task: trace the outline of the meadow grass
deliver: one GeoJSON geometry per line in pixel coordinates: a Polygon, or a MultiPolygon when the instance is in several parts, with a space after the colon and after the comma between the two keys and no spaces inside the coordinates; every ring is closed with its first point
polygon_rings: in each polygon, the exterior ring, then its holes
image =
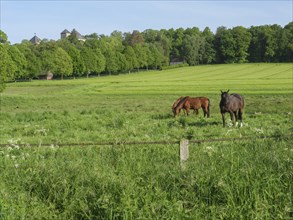
{"type": "Polygon", "coordinates": [[[282,135],[293,133],[292,112],[292,64],[232,64],[230,65],[212,65],[180,68],[162,71],[152,71],[96,78],[69,80],[38,81],[8,84],[7,88],[1,95],[1,143],[8,146],[0,149],[0,219],[175,219],[292,219],[293,207],[292,203],[293,159],[292,137],[282,138],[282,135]],[[178,152],[179,144],[151,145],[139,145],[59,147],[59,145],[69,143],[82,143],[138,141],[178,141],[183,138],[190,139],[249,137],[253,139],[242,141],[190,144],[190,156],[186,170],[181,170],[178,152]],[[220,91],[228,89],[232,92],[243,94],[245,100],[244,125],[241,129],[229,125],[223,129],[219,111],[220,91]],[[202,110],[196,115],[173,117],[171,107],[174,101],[181,95],[210,97],[211,103],[211,119],[203,118],[202,110]],[[275,135],[274,139],[257,139],[257,137],[275,135]],[[39,147],[19,147],[21,143],[25,145],[36,144],[39,147]]]}

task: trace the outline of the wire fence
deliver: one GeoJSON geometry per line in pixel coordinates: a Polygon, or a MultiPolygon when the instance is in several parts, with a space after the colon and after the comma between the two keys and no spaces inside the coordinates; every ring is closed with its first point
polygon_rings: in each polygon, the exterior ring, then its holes
{"type": "MultiPolygon", "coordinates": [[[[110,141],[94,142],[72,143],[41,143],[27,144],[29,143],[23,144],[13,144],[9,143],[5,144],[0,144],[0,147],[6,147],[18,145],[16,146],[21,147],[48,147],[52,146],[65,147],[76,147],[97,146],[109,146],[130,145],[169,145],[180,144],[181,139],[177,141],[110,141]]],[[[293,139],[293,133],[289,133],[291,134],[276,135],[266,136],[251,136],[241,137],[225,138],[203,139],[189,139],[188,142],[191,143],[195,143],[197,144],[211,142],[222,142],[243,141],[261,139],[278,139],[276,140],[284,139],[292,137],[293,139]]]]}

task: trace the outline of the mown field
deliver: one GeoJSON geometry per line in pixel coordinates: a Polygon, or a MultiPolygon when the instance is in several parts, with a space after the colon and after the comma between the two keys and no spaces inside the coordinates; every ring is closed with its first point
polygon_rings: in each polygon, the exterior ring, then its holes
{"type": "Polygon", "coordinates": [[[41,81],[10,83],[1,95],[1,138],[0,143],[6,147],[0,147],[0,219],[178,219],[289,219],[293,217],[293,188],[293,148],[292,137],[282,137],[293,133],[293,111],[292,64],[231,64],[227,65],[211,65],[173,69],[161,71],[151,71],[86,79],[41,81]],[[219,110],[220,90],[228,90],[244,95],[245,107],[242,128],[235,128],[230,123],[223,129],[219,110]],[[240,137],[252,137],[248,140],[227,142],[215,142],[196,144],[190,144],[190,156],[185,171],[180,168],[178,152],[179,144],[137,145],[94,145],[101,142],[144,142],[157,141],[174,142],[183,139],[239,138],[240,137]],[[211,102],[211,118],[203,118],[202,109],[197,116],[192,114],[186,118],[182,113],[178,118],[174,118],[171,109],[173,102],[181,95],[198,96],[207,96],[211,102]],[[275,136],[269,139],[257,139],[266,136],[275,136]],[[92,143],[87,147],[80,143],[92,143]]]}

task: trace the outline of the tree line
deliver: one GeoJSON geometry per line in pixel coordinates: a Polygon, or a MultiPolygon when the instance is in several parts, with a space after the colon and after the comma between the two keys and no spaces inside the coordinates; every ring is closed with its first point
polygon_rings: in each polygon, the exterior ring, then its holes
{"type": "Polygon", "coordinates": [[[54,74],[54,77],[76,77],[105,74],[111,74],[136,71],[140,69],[160,69],[173,63],[181,63],[192,66],[202,64],[244,63],[249,62],[293,62],[293,21],[282,27],[276,24],[272,25],[252,26],[248,28],[240,26],[228,28],[222,26],[218,27],[215,34],[207,27],[202,32],[196,27],[191,28],[165,29],[158,30],[148,29],[142,32],[134,30],[132,33],[123,33],[119,31],[114,31],[108,36],[95,33],[84,36],[85,41],[78,40],[77,36],[73,34],[65,39],[61,39],[56,41],[44,39],[38,44],[32,44],[29,40],[24,40],[18,44],[11,45],[6,34],[0,29],[0,92],[4,87],[4,82],[20,79],[32,79],[37,78],[41,74],[45,74],[50,71],[54,74]]]}

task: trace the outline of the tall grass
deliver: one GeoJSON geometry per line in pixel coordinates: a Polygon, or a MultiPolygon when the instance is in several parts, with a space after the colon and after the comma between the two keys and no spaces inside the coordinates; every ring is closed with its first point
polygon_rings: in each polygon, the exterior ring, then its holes
{"type": "Polygon", "coordinates": [[[1,213],[4,218],[25,219],[29,218],[64,219],[128,219],[147,218],[154,219],[171,218],[178,219],[187,218],[204,219],[261,219],[265,218],[276,219],[289,219],[292,211],[292,148],[289,141],[271,141],[254,140],[253,142],[221,143],[191,145],[187,170],[181,171],[178,159],[178,146],[173,145],[165,146],[136,146],[72,148],[50,148],[4,149],[1,164],[2,169],[1,176],[1,213]]]}

